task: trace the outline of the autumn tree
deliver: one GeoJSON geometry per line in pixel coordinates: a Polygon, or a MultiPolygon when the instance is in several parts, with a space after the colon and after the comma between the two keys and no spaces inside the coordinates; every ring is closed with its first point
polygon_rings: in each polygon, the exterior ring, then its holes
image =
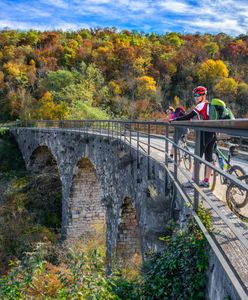
{"type": "Polygon", "coordinates": [[[248,84],[244,82],[242,82],[238,84],[237,90],[236,107],[237,113],[239,118],[240,117],[248,117],[248,84]]]}
{"type": "Polygon", "coordinates": [[[67,107],[65,103],[62,103],[58,104],[54,103],[53,95],[49,92],[47,91],[38,102],[38,106],[35,112],[37,119],[51,120],[55,120],[62,119],[66,118],[69,112],[67,107]]]}
{"type": "Polygon", "coordinates": [[[210,94],[213,89],[213,86],[219,81],[223,79],[228,77],[229,72],[227,67],[225,63],[221,60],[216,60],[209,59],[201,64],[197,72],[199,80],[200,83],[207,86],[210,92],[210,94]]]}
{"type": "Polygon", "coordinates": [[[136,78],[136,83],[135,98],[137,99],[154,98],[156,90],[156,83],[154,79],[152,77],[148,76],[144,76],[136,78]]]}
{"type": "Polygon", "coordinates": [[[217,96],[221,98],[221,99],[230,103],[234,101],[237,94],[238,84],[233,78],[224,78],[218,82],[214,87],[214,91],[216,95],[217,96]]]}

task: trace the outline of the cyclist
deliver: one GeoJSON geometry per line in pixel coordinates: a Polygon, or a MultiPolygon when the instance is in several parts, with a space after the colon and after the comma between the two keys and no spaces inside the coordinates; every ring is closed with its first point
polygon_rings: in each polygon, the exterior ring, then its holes
{"type": "MultiPolygon", "coordinates": [[[[194,100],[196,104],[195,108],[189,113],[183,116],[174,119],[174,121],[190,120],[196,116],[200,119],[209,120],[209,108],[208,101],[206,97],[207,93],[207,88],[203,86],[199,86],[195,88],[194,87],[193,92],[194,100]]],[[[201,158],[205,153],[205,160],[209,162],[213,162],[213,153],[214,147],[216,140],[216,133],[212,132],[203,132],[202,130],[201,135],[200,154],[201,158]]],[[[199,182],[199,186],[205,187],[209,187],[209,178],[213,169],[206,167],[206,171],[205,178],[199,182]]],[[[191,186],[191,183],[185,185],[186,187],[191,186]]]]}
{"type": "Polygon", "coordinates": [[[169,119],[174,119],[174,115],[175,111],[174,107],[170,106],[165,110],[165,114],[166,113],[168,119],[171,120],[169,119]]]}
{"type": "MultiPolygon", "coordinates": [[[[175,119],[183,116],[186,115],[186,110],[182,107],[177,107],[174,111],[174,112],[170,114],[169,119],[169,121],[171,121],[175,119]]],[[[175,140],[174,141],[177,145],[179,141],[184,135],[186,135],[188,131],[187,128],[179,128],[178,131],[178,135],[177,135],[175,140]]],[[[171,160],[168,162],[172,162],[172,161],[174,154],[174,147],[171,147],[170,156],[171,160]]]]}

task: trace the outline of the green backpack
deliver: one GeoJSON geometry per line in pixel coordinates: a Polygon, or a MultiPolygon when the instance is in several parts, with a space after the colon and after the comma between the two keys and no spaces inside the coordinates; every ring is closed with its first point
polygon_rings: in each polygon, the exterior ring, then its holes
{"type": "Polygon", "coordinates": [[[227,119],[232,120],[230,119],[235,119],[235,118],[232,112],[228,107],[227,109],[225,102],[217,98],[213,98],[209,104],[209,118],[210,120],[227,119]]]}

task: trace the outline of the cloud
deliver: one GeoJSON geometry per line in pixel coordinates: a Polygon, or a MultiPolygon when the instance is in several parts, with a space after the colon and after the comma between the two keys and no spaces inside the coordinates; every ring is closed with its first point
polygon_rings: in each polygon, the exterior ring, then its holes
{"type": "Polygon", "coordinates": [[[229,29],[229,34],[240,35],[238,34],[244,33],[244,31],[243,27],[238,24],[237,20],[233,20],[227,19],[229,20],[217,21],[205,20],[195,21],[189,22],[191,21],[181,21],[180,23],[184,24],[188,28],[188,32],[193,31],[216,32],[225,32],[228,27],[229,29]]]}
{"type": "Polygon", "coordinates": [[[182,13],[187,13],[192,12],[192,9],[193,7],[187,3],[186,2],[178,1],[168,0],[170,1],[159,1],[158,6],[162,9],[169,12],[182,13]]]}
{"type": "Polygon", "coordinates": [[[248,11],[247,0],[206,0],[202,1],[198,0],[148,0],[139,1],[131,0],[61,0],[20,0],[16,2],[5,0],[0,0],[1,5],[0,18],[0,28],[7,26],[22,29],[47,27],[56,29],[58,28],[66,30],[72,28],[77,29],[81,26],[86,28],[93,27],[110,27],[114,26],[121,29],[138,30],[142,31],[162,33],[168,31],[187,32],[189,33],[198,31],[203,32],[216,33],[221,31],[233,35],[248,32],[248,11]]]}
{"type": "Polygon", "coordinates": [[[58,8],[67,9],[69,7],[69,3],[71,2],[67,1],[68,2],[61,0],[41,0],[40,2],[44,3],[45,4],[53,6],[58,8]]]}

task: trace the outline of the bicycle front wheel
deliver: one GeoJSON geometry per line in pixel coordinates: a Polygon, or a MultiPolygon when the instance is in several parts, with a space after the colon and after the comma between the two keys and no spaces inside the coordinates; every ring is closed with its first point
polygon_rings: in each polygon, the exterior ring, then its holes
{"type": "MultiPolygon", "coordinates": [[[[248,201],[248,192],[243,189],[236,186],[235,183],[232,182],[228,184],[228,187],[226,193],[227,202],[233,204],[231,205],[237,209],[240,209],[247,205],[248,201]]],[[[228,172],[230,174],[235,176],[240,180],[247,184],[248,184],[248,176],[242,168],[242,167],[235,165],[236,166],[232,166],[228,172]]]]}
{"type": "MultiPolygon", "coordinates": [[[[246,206],[248,202],[248,192],[245,190],[236,186],[233,182],[228,187],[227,189],[226,196],[228,207],[240,218],[246,221],[248,221],[248,207],[246,207],[246,206]]],[[[248,185],[248,175],[245,175],[238,178],[240,180],[248,185]]]]}

